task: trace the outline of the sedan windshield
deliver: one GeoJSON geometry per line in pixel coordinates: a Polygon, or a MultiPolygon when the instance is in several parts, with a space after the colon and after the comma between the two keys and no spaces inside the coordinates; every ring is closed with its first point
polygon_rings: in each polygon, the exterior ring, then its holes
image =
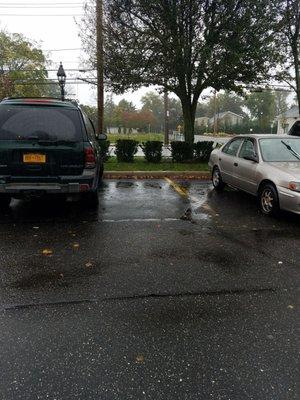
{"type": "Polygon", "coordinates": [[[291,162],[300,161],[299,157],[300,151],[300,138],[292,138],[288,137],[283,139],[281,138],[268,138],[259,140],[262,157],[264,161],[269,162],[291,162]]]}

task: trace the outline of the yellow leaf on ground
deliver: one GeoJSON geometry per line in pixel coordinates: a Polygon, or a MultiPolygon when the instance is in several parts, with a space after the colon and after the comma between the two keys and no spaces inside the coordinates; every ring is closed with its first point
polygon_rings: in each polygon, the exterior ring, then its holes
{"type": "Polygon", "coordinates": [[[49,249],[44,249],[42,252],[43,255],[48,256],[53,254],[53,251],[49,249]]]}

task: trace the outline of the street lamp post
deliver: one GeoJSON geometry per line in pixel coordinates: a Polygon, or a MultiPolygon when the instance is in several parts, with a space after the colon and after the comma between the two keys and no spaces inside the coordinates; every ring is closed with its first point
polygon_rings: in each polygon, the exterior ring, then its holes
{"type": "Polygon", "coordinates": [[[65,88],[66,78],[66,74],[63,67],[62,62],[60,62],[60,65],[57,74],[59,84],[61,91],[61,100],[64,101],[65,99],[65,88]]]}

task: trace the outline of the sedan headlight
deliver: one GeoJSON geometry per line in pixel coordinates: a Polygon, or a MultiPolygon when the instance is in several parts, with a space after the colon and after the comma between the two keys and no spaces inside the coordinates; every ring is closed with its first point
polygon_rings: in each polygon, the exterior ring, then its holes
{"type": "Polygon", "coordinates": [[[290,190],[300,192],[300,182],[290,182],[288,185],[288,187],[290,190]]]}

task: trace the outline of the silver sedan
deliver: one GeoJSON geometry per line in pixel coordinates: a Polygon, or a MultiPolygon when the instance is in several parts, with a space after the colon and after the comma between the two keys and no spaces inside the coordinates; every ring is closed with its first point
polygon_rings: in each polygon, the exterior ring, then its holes
{"type": "Polygon", "coordinates": [[[258,197],[260,209],[264,214],[271,215],[277,214],[281,208],[299,214],[300,214],[300,137],[272,135],[240,135],[232,139],[220,148],[213,150],[210,157],[209,164],[212,171],[212,180],[214,188],[218,191],[223,190],[226,184],[254,195],[258,197]]]}

